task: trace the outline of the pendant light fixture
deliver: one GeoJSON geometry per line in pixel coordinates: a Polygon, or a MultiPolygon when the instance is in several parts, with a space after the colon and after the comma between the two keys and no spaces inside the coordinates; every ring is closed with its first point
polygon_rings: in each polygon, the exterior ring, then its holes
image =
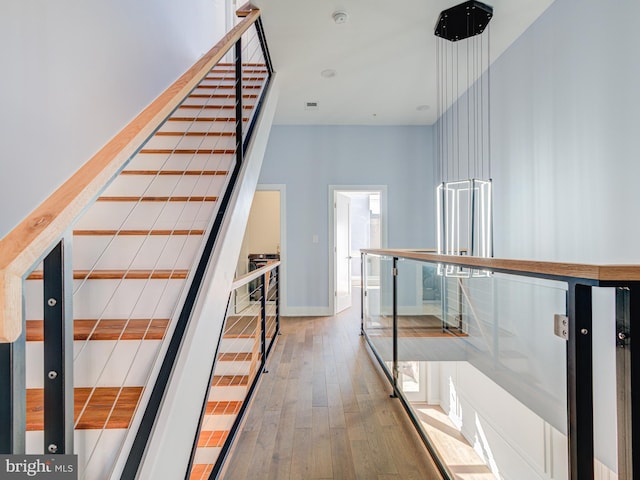
{"type": "MultiPolygon", "coordinates": [[[[490,146],[490,62],[489,55],[490,41],[489,22],[493,15],[493,8],[478,1],[468,1],[441,12],[435,30],[437,50],[436,61],[438,96],[438,120],[436,135],[437,150],[436,175],[439,180],[437,191],[437,245],[439,254],[491,257],[493,253],[492,224],[492,192],[490,146]]],[[[447,274],[464,274],[453,270],[447,274]]]]}

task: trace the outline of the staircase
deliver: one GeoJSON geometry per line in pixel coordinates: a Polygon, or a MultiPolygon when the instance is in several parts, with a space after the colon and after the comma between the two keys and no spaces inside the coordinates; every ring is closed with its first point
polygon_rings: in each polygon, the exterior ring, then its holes
{"type": "MultiPolygon", "coordinates": [[[[74,446],[79,456],[80,479],[107,478],[130,427],[143,410],[147,393],[166,347],[209,230],[236,165],[236,150],[244,141],[237,139],[235,70],[233,65],[223,63],[215,66],[131,160],[73,227],[74,404],[75,418],[74,446]]],[[[207,409],[207,420],[199,441],[202,445],[196,458],[208,458],[209,449],[218,448],[239,409],[256,361],[255,338],[235,337],[233,332],[226,332],[222,343],[233,342],[233,346],[219,355],[207,409]]],[[[37,268],[25,281],[27,348],[27,453],[43,453],[43,308],[42,269],[37,268]]],[[[242,115],[243,133],[254,114],[259,97],[269,74],[264,64],[244,64],[243,68],[242,115]]]]}
{"type": "Polygon", "coordinates": [[[217,361],[211,381],[210,388],[197,442],[190,479],[206,479],[212,470],[232,429],[248,393],[249,387],[256,375],[261,360],[259,323],[255,317],[249,318],[230,316],[227,320],[217,356],[217,361]]]}

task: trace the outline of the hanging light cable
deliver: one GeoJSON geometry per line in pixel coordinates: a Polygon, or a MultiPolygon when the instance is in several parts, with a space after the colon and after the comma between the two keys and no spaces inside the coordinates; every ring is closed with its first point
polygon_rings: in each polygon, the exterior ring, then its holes
{"type": "Polygon", "coordinates": [[[490,133],[490,79],[489,32],[486,33],[487,41],[481,38],[493,15],[493,8],[479,1],[472,0],[460,4],[441,12],[434,32],[438,38],[436,52],[437,83],[438,93],[437,161],[440,184],[437,189],[437,208],[438,252],[442,254],[492,256],[490,133]],[[461,92],[466,98],[466,102],[461,101],[461,92]],[[467,71],[461,74],[462,67],[467,71]],[[466,135],[466,152],[464,141],[466,135]]]}

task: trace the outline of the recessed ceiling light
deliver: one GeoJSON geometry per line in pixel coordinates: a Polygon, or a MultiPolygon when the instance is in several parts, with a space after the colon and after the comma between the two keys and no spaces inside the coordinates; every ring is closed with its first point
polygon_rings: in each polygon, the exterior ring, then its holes
{"type": "Polygon", "coordinates": [[[321,76],[325,78],[331,78],[336,76],[336,71],[333,69],[326,69],[320,72],[321,76]]]}
{"type": "Polygon", "coordinates": [[[343,24],[347,22],[348,18],[348,16],[346,12],[342,11],[335,11],[332,15],[333,21],[337,24],[343,24]]]}
{"type": "Polygon", "coordinates": [[[424,105],[418,105],[416,108],[417,111],[426,111],[430,109],[431,107],[428,105],[422,104],[424,105]]]}

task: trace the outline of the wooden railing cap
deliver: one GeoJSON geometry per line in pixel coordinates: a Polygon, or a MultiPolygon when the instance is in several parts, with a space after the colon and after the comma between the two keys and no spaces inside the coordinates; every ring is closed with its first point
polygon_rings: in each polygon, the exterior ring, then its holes
{"type": "Polygon", "coordinates": [[[257,7],[250,2],[248,2],[238,8],[235,15],[241,18],[247,17],[252,11],[259,10],[258,7],[257,7]]]}
{"type": "Polygon", "coordinates": [[[602,265],[526,260],[466,256],[438,255],[435,249],[361,249],[363,253],[388,256],[474,268],[500,271],[508,273],[529,274],[537,276],[561,277],[566,279],[587,280],[597,282],[622,283],[640,281],[640,265],[602,265]]]}

